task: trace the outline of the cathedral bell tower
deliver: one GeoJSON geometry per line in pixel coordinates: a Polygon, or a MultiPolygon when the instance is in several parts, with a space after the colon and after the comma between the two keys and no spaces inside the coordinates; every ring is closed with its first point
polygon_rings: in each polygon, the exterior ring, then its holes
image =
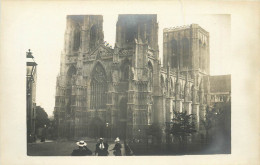
{"type": "Polygon", "coordinates": [[[88,15],[84,16],[80,15],[71,15],[67,16],[67,23],[65,35],[65,44],[64,49],[65,47],[65,53],[74,53],[78,52],[87,53],[92,51],[100,44],[104,42],[103,25],[103,17],[100,15],[88,15]]]}
{"type": "Polygon", "coordinates": [[[86,70],[84,69],[83,62],[84,58],[91,55],[91,54],[100,44],[104,42],[103,27],[103,17],[99,15],[68,15],[67,18],[66,30],[64,38],[65,40],[64,49],[61,55],[61,62],[60,73],[57,78],[56,96],[55,109],[55,117],[57,120],[57,125],[59,129],[58,136],[70,138],[85,135],[87,130],[83,129],[79,129],[86,123],[87,110],[87,87],[86,70]]]}
{"type": "Polygon", "coordinates": [[[179,67],[181,71],[185,71],[187,67],[189,71],[195,71],[202,75],[209,75],[209,62],[210,58],[209,53],[209,33],[196,24],[190,24],[192,25],[164,29],[163,36],[163,64],[165,69],[169,61],[171,67],[176,69],[179,67]]]}

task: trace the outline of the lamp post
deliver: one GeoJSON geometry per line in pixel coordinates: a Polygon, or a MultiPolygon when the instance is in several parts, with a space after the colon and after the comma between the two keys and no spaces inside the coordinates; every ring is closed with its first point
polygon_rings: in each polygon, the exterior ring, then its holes
{"type": "Polygon", "coordinates": [[[108,131],[109,127],[109,123],[106,123],[106,134],[107,140],[109,138],[109,134],[108,131]]]}
{"type": "Polygon", "coordinates": [[[139,127],[138,132],[138,138],[139,136],[138,141],[139,143],[141,140],[141,129],[139,127]]]}
{"type": "Polygon", "coordinates": [[[35,99],[36,95],[36,68],[37,64],[34,60],[34,56],[33,58],[32,53],[29,48],[28,52],[26,52],[26,60],[27,58],[26,67],[26,89],[27,107],[27,136],[28,142],[31,142],[35,135],[35,119],[36,115],[35,111],[36,105],[35,99]]]}

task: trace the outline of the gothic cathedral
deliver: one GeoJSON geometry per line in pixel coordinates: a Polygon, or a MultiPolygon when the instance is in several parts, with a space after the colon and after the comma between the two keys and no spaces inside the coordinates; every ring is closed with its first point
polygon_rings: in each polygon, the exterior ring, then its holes
{"type": "Polygon", "coordinates": [[[177,111],[181,112],[186,111],[190,114],[196,114],[196,127],[200,131],[200,119],[204,117],[206,106],[216,102],[226,101],[230,99],[230,75],[224,76],[210,76],[209,33],[196,24],[174,28],[164,29],[163,34],[163,66],[159,58],[157,14],[148,14],[136,15],[126,14],[124,15],[119,15],[116,27],[116,41],[113,48],[104,41],[103,24],[103,17],[100,15],[73,15],[67,16],[67,23],[65,37],[64,49],[61,55],[60,73],[57,77],[55,104],[55,109],[54,113],[57,124],[59,137],[73,138],[80,137],[106,137],[113,138],[118,136],[123,139],[131,139],[137,137],[144,137],[146,128],[151,124],[156,123],[160,125],[165,135],[165,131],[166,123],[170,121],[173,117],[173,111],[177,111]],[[224,89],[220,92],[214,92],[215,88],[211,90],[211,83],[219,88],[224,89]],[[220,87],[217,83],[213,83],[217,81],[226,87],[220,87]]]}

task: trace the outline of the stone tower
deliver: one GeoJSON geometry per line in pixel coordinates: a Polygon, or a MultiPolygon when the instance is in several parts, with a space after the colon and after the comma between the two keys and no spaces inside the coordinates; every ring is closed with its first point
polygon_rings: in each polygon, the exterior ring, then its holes
{"type": "MultiPolygon", "coordinates": [[[[158,54],[159,56],[158,43],[158,29],[157,16],[153,14],[142,14],[138,15],[127,14],[123,15],[119,15],[117,24],[115,50],[114,48],[116,54],[119,53],[119,58],[123,59],[121,72],[129,69],[129,80],[127,81],[128,87],[126,88],[128,93],[126,98],[127,102],[127,116],[128,120],[126,124],[128,137],[136,137],[145,136],[145,131],[148,125],[149,125],[155,120],[156,116],[153,107],[153,93],[157,91],[155,88],[159,86],[157,79],[158,79],[158,74],[154,74],[159,72],[159,61],[158,54]],[[129,61],[129,63],[124,64],[124,61],[129,61]]],[[[116,66],[117,64],[113,64],[116,66]]]]}
{"type": "Polygon", "coordinates": [[[210,70],[209,66],[210,62],[209,49],[209,33],[196,24],[190,24],[192,25],[166,29],[164,29],[163,44],[163,63],[165,68],[169,64],[171,68],[177,68],[179,67],[181,71],[187,68],[191,71],[197,71],[201,74],[205,75],[209,75],[210,70]]]}
{"type": "Polygon", "coordinates": [[[178,111],[186,110],[190,113],[196,114],[197,126],[198,130],[200,125],[199,123],[200,119],[205,113],[206,103],[205,98],[209,97],[207,92],[205,95],[204,88],[206,84],[206,79],[209,75],[210,69],[209,40],[209,33],[196,24],[191,24],[191,25],[172,28],[164,29],[163,36],[163,69],[169,67],[169,70],[172,70],[186,77],[186,81],[184,85],[183,92],[183,101],[177,97],[175,101],[176,105],[175,109],[178,111]],[[188,97],[185,93],[188,93],[192,96],[188,97]],[[188,78],[192,80],[191,83],[188,82],[188,78]],[[191,86],[189,89],[189,83],[191,86]]]}
{"type": "Polygon", "coordinates": [[[85,135],[86,131],[85,126],[87,113],[86,110],[89,101],[87,99],[87,77],[84,73],[83,64],[83,59],[100,44],[103,43],[103,17],[96,15],[81,16],[75,15],[67,16],[67,22],[65,34],[65,38],[64,49],[61,55],[61,60],[60,73],[57,79],[55,110],[55,115],[57,119],[58,131],[59,136],[65,136],[70,138],[72,137],[85,135]]]}
{"type": "Polygon", "coordinates": [[[155,113],[153,113],[153,93],[159,93],[159,87],[158,73],[160,67],[158,57],[158,25],[156,15],[119,15],[117,25],[116,41],[114,49],[103,41],[103,20],[102,16],[90,15],[86,16],[68,16],[65,37],[64,51],[61,56],[61,69],[57,81],[55,112],[55,117],[58,127],[58,133],[60,137],[66,137],[70,138],[82,136],[98,137],[102,136],[105,137],[120,136],[122,139],[137,136],[143,136],[148,125],[152,123],[154,119],[155,113]]]}

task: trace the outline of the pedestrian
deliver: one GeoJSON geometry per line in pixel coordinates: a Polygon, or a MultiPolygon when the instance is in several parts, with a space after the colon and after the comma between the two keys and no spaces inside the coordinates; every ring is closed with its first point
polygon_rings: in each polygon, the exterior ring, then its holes
{"type": "Polygon", "coordinates": [[[82,140],[76,143],[77,144],[79,148],[74,150],[73,151],[71,154],[71,156],[85,156],[92,155],[92,151],[90,151],[87,147],[87,143],[84,141],[82,140]]]}
{"type": "Polygon", "coordinates": [[[108,145],[105,141],[104,143],[104,139],[102,138],[101,137],[96,145],[95,156],[98,152],[98,156],[107,156],[108,154],[108,145]]]}
{"type": "Polygon", "coordinates": [[[115,140],[115,145],[113,149],[111,149],[115,151],[112,153],[116,156],[122,156],[121,151],[122,146],[121,146],[119,137],[118,136],[115,140]]]}
{"type": "Polygon", "coordinates": [[[133,154],[133,152],[129,146],[127,142],[124,143],[125,151],[126,156],[132,156],[133,154]]]}
{"type": "Polygon", "coordinates": [[[46,139],[47,129],[45,124],[42,130],[41,142],[45,142],[46,139]]]}

